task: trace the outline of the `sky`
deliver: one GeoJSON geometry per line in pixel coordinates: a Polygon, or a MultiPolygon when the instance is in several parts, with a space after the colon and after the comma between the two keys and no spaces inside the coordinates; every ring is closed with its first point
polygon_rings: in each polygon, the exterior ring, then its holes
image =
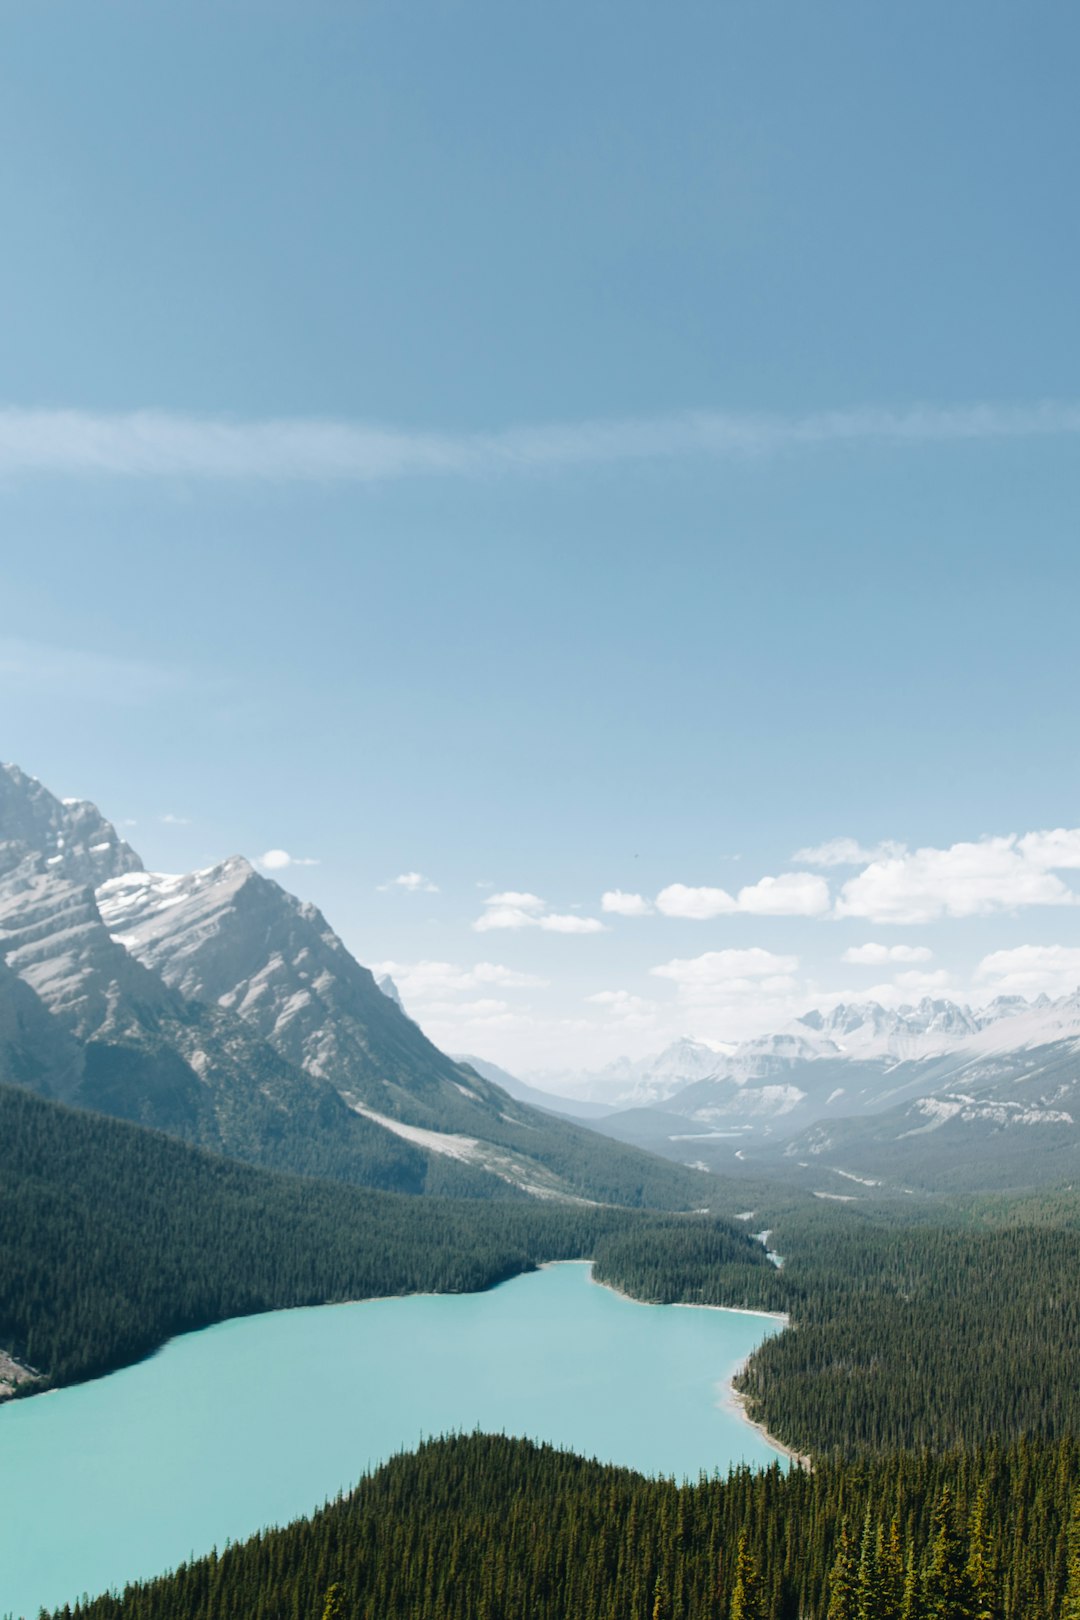
{"type": "Polygon", "coordinates": [[[409,1009],[440,1044],[529,1074],[563,1072],[656,1051],[676,1036],[737,1041],[839,1000],[1061,994],[1080,984],[1080,325],[1077,321],[1080,14],[1070,3],[814,4],[413,3],[0,0],[0,308],[0,751],[62,795],[92,797],[156,870],[191,870],[240,851],[322,910],[360,960],[393,974],[409,1009]]]}

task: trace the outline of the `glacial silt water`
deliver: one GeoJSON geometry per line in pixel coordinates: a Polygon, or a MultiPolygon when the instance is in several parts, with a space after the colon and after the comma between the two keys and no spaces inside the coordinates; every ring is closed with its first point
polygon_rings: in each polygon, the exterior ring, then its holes
{"type": "Polygon", "coordinates": [[[91,1383],[10,1404],[0,1410],[0,1615],[25,1615],[161,1572],[191,1556],[314,1510],[376,1463],[430,1435],[473,1428],[543,1439],[647,1472],[693,1478],[741,1461],[767,1466],[777,1455],[725,1400],[729,1373],[780,1324],[761,1315],[637,1304],[592,1283],[587,1265],[568,1263],[518,1278],[482,1294],[410,1297],[280,1312],[230,1321],[174,1340],[147,1361],[91,1383]]]}

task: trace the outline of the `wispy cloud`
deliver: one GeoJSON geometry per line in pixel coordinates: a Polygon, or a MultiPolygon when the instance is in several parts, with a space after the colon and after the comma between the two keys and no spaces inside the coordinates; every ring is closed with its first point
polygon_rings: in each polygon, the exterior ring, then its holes
{"type": "Polygon", "coordinates": [[[319,861],[313,858],[297,857],[280,848],[273,848],[266,851],[257,858],[256,864],[266,870],[283,870],[293,867],[306,867],[318,865],[319,861]]]}
{"type": "Polygon", "coordinates": [[[534,927],[544,931],[566,934],[591,934],[606,931],[606,925],[598,919],[569,913],[563,914],[548,911],[546,903],[542,898],[529,892],[517,891],[505,891],[491,895],[485,902],[485,910],[473,923],[474,930],[481,932],[496,930],[517,930],[534,927]]]}
{"type": "Polygon", "coordinates": [[[0,691],[60,698],[65,702],[85,702],[140,706],[185,690],[192,683],[185,672],[145,662],[0,634],[0,691]]]}
{"type": "Polygon", "coordinates": [[[816,874],[795,872],[763,877],[755,883],[744,886],[734,896],[721,888],[688,886],[680,883],[670,884],[656,896],[656,909],[665,916],[685,919],[708,920],[737,913],[772,916],[820,916],[829,910],[830,892],[826,881],[816,874]]]}
{"type": "Polygon", "coordinates": [[[924,962],[933,958],[933,952],[930,948],[921,946],[897,945],[888,946],[880,943],[869,942],[863,945],[851,947],[843,952],[841,959],[846,964],[879,966],[892,962],[909,963],[924,962]]]}
{"type": "Polygon", "coordinates": [[[1031,404],[970,403],[893,408],[870,406],[792,416],[758,413],[696,411],[655,418],[594,420],[462,434],[415,432],[361,422],[325,418],[242,420],[193,416],[150,410],[111,414],[59,409],[0,408],[0,476],[26,474],[244,480],[340,480],[371,482],[429,476],[468,477],[690,456],[721,457],[770,455],[790,448],[869,443],[904,445],[960,441],[986,441],[1080,435],[1080,402],[1050,401],[1031,404]]]}
{"type": "Polygon", "coordinates": [[[861,846],[856,839],[848,837],[835,837],[820,845],[807,847],[797,850],[792,857],[794,861],[817,867],[862,866],[874,861],[904,852],[904,846],[894,841],[884,841],[872,847],[861,846]]]}
{"type": "Polygon", "coordinates": [[[629,917],[637,917],[651,915],[654,909],[652,903],[642,895],[617,889],[603,893],[601,900],[601,909],[607,913],[629,917]]]}
{"type": "Polygon", "coordinates": [[[389,975],[408,997],[422,1004],[457,993],[494,987],[500,990],[542,988],[549,982],[544,978],[499,964],[483,961],[468,967],[443,961],[423,960],[409,963],[393,960],[373,964],[372,971],[380,975],[389,975]]]}
{"type": "Polygon", "coordinates": [[[920,924],[944,917],[965,918],[1030,907],[1080,904],[1080,893],[1064,883],[1056,870],[1080,870],[1080,828],[1060,828],[1023,835],[1006,835],[956,843],[945,848],[927,847],[909,851],[902,846],[890,846],[890,854],[878,857],[843,885],[834,911],[837,917],[863,918],[877,923],[920,924]]]}
{"type": "Polygon", "coordinates": [[[418,871],[409,871],[400,874],[388,882],[376,886],[379,892],[388,892],[396,888],[411,893],[439,893],[439,886],[418,871]]]}

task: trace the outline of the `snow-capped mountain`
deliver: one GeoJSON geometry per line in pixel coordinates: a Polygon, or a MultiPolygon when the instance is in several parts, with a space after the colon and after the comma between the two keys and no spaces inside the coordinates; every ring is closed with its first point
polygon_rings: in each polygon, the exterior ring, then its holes
{"type": "Polygon", "coordinates": [[[167,1130],[206,1147],[260,1163],[411,1192],[589,1198],[692,1208],[703,1199],[699,1178],[535,1111],[439,1051],[348,950],[316,908],[295,898],[238,856],[186,876],[153,874],[91,803],[60,800],[15,766],[0,766],[0,1082],[23,1084],[64,1100],[167,1130]]]}
{"type": "Polygon", "coordinates": [[[726,1073],[725,1060],[735,1050],[732,1046],[720,1047],[683,1037],[675,1041],[658,1054],[637,1060],[622,1056],[599,1070],[543,1072],[529,1075],[529,1083],[542,1091],[616,1107],[644,1106],[664,1101],[694,1082],[726,1073]]]}
{"type": "MultiPolygon", "coordinates": [[[[213,1005],[237,1016],[285,1058],[315,1078],[329,1082],[348,1099],[422,1127],[448,1125],[450,1113],[475,1125],[466,1104],[490,1101],[481,1082],[470,1097],[456,1062],[434,1047],[367,970],[356,961],[316,907],[299,900],[237,855],[215,866],[183,876],[130,872],[104,882],[97,891],[97,904],[117,944],[186,998],[213,1005]]],[[[506,1098],[499,1098],[497,1113],[505,1109],[506,1098]]]]}
{"type": "Polygon", "coordinates": [[[1000,997],[979,1010],[932,997],[894,1010],[872,1001],[810,1011],[781,1030],[723,1049],[688,1040],[677,1041],[656,1057],[634,1063],[624,1059],[593,1075],[545,1077],[545,1084],[589,1097],[601,1097],[618,1111],[652,1106],[708,1127],[770,1124],[787,1132],[817,1119],[846,1117],[890,1108],[905,1100],[933,1093],[955,1075],[975,1085],[1026,1075],[1045,1047],[1054,1063],[1080,1051],[1080,992],[1058,1000],[1000,997]]]}

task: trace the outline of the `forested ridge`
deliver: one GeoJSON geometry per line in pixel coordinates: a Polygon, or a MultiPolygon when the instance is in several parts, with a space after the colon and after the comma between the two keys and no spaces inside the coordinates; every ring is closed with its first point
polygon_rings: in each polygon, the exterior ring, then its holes
{"type": "Polygon", "coordinates": [[[742,1380],[754,1411],[778,1437],[816,1458],[813,1472],[745,1474],[684,1489],[516,1442],[459,1437],[398,1460],[316,1518],[263,1536],[119,1598],[100,1598],[80,1612],[94,1620],[304,1620],[407,1620],[547,1620],[1030,1620],[1080,1620],[1080,1518],[1068,1529],[1080,1477],[1080,1384],[1077,1369],[1080,1198],[1069,1188],[1031,1198],[824,1205],[759,1186],[785,1267],[777,1271],[744,1222],[590,1206],[420,1199],[267,1172],[194,1150],[156,1133],[0,1088],[0,1341],[59,1384],[132,1360],[176,1332],[246,1311],[384,1294],[480,1289],[546,1260],[592,1256],[597,1277],[640,1298],[789,1310],[792,1329],[764,1343],[742,1380]]]}
{"type": "Polygon", "coordinates": [[[802,1451],[977,1444],[993,1433],[1008,1441],[1027,1434],[1049,1438],[1080,1433],[1080,1288],[1080,1232],[1075,1205],[1065,1205],[1058,1220],[1022,1221],[988,1229],[968,1225],[889,1227],[850,1219],[809,1222],[776,1241],[792,1241],[783,1276],[794,1329],[763,1344],[744,1376],[741,1385],[769,1429],[802,1451]]]}
{"type": "MultiPolygon", "coordinates": [[[[702,1215],[687,1219],[584,1204],[547,1204],[418,1198],[268,1172],[207,1154],[145,1129],[42,1100],[18,1088],[0,1087],[0,1226],[4,1248],[0,1277],[0,1346],[25,1359],[55,1385],[84,1378],[136,1359],[174,1334],[232,1316],[281,1307],[425,1291],[456,1292],[482,1289],[548,1260],[603,1256],[605,1243],[620,1234],[670,1225],[673,1245],[686,1228],[710,1266],[711,1287],[723,1289],[723,1272],[730,1270],[728,1302],[757,1304],[777,1293],[776,1277],[759,1246],[734,1225],[702,1215]]],[[[635,1280],[615,1263],[607,1268],[613,1281],[632,1290],[635,1280]]]]}
{"type": "Polygon", "coordinates": [[[736,1471],[731,1477],[684,1485],[652,1480],[526,1441],[469,1435],[427,1443],[416,1453],[395,1459],[318,1515],[184,1566],[175,1574],[62,1613],[83,1620],[487,1620],[1030,1620],[1072,1620],[1080,1610],[1080,1538],[1076,1504],[1080,1454],[1073,1441],[824,1463],[812,1471],[736,1471]]]}

